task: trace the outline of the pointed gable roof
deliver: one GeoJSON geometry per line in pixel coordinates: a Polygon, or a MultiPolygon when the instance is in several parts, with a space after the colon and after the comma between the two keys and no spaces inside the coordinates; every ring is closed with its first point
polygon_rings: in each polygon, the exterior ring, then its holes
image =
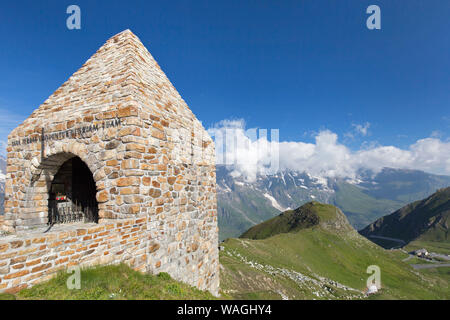
{"type": "Polygon", "coordinates": [[[107,40],[105,44],[99,48],[95,54],[41,105],[18,127],[9,136],[16,136],[17,130],[57,123],[59,121],[65,121],[70,117],[82,116],[93,111],[103,111],[116,110],[123,105],[135,102],[139,108],[153,114],[179,122],[179,115],[184,118],[184,123],[188,118],[192,124],[178,124],[184,127],[197,127],[201,125],[152,56],[136,35],[127,29],[107,40]]]}

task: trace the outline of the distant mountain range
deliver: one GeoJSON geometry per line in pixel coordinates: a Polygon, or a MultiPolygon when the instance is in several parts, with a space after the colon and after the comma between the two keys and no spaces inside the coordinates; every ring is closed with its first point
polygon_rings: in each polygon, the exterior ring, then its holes
{"type": "Polygon", "coordinates": [[[237,237],[252,226],[274,217],[283,211],[298,207],[305,203],[313,200],[335,205],[343,211],[354,228],[361,229],[380,217],[393,212],[410,202],[425,198],[439,189],[450,185],[450,177],[426,173],[421,171],[385,168],[381,172],[361,171],[357,179],[340,179],[316,177],[304,172],[286,171],[271,175],[261,175],[253,182],[248,182],[239,177],[235,178],[230,175],[230,171],[222,166],[217,166],[217,187],[220,239],[231,237],[237,237]]]}
{"type": "Polygon", "coordinates": [[[396,239],[402,241],[407,244],[412,241],[431,242],[439,242],[446,243],[450,249],[449,225],[450,223],[450,187],[439,190],[435,193],[423,200],[413,202],[403,207],[391,214],[380,218],[359,232],[376,243],[385,247],[391,247],[395,241],[390,239],[396,239]]]}

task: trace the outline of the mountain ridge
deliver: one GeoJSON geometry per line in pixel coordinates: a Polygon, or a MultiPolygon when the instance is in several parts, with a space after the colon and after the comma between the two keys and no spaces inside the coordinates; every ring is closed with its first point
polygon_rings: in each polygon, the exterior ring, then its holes
{"type": "Polygon", "coordinates": [[[263,175],[257,176],[255,181],[250,182],[241,177],[232,177],[229,170],[223,166],[217,166],[217,192],[220,240],[230,237],[237,237],[252,226],[274,217],[286,210],[298,207],[310,201],[316,201],[335,205],[343,211],[354,228],[362,229],[380,217],[396,210],[412,201],[418,200],[430,195],[439,188],[450,186],[450,176],[435,175],[416,170],[410,170],[386,168],[377,173],[366,170],[360,172],[358,179],[332,178],[316,177],[304,172],[285,171],[270,175],[263,175]]]}
{"type": "Polygon", "coordinates": [[[407,244],[415,240],[419,240],[441,242],[449,242],[448,231],[448,227],[450,220],[450,187],[440,189],[425,199],[413,202],[388,215],[383,216],[360,231],[362,235],[369,238],[375,242],[377,241],[375,237],[397,238],[403,241],[407,244]]]}

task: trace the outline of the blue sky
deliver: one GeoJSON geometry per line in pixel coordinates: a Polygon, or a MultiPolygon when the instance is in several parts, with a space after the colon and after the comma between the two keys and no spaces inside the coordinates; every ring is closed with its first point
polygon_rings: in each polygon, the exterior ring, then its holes
{"type": "Polygon", "coordinates": [[[275,128],[280,130],[280,140],[313,142],[317,133],[326,129],[336,133],[340,142],[354,151],[371,144],[407,149],[418,140],[432,136],[447,142],[450,125],[450,2],[446,0],[370,1],[358,0],[232,1],[2,1],[0,8],[0,74],[0,139],[5,140],[8,132],[31,113],[94,53],[111,36],[128,28],[138,36],[156,59],[198,118],[208,127],[224,119],[244,119],[247,127],[275,128]],[[66,8],[72,4],[79,5],[82,15],[81,30],[67,30],[66,25],[66,8]],[[367,30],[366,25],[366,9],[371,3],[381,7],[381,30],[367,30]]]}

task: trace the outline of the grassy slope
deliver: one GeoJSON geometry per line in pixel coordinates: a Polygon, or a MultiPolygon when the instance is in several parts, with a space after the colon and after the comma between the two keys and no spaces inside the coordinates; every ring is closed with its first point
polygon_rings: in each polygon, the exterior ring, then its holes
{"type": "Polygon", "coordinates": [[[7,294],[0,294],[0,299],[64,300],[158,300],[162,299],[167,300],[176,300],[181,299],[198,300],[215,299],[212,295],[207,292],[201,291],[186,284],[175,281],[166,273],[161,273],[157,276],[144,274],[133,270],[127,266],[123,264],[95,267],[81,270],[81,290],[68,290],[66,283],[70,274],[61,272],[54,278],[46,282],[37,285],[29,289],[25,289],[16,294],[15,296],[7,294]]]}
{"type": "MultiPolygon", "coordinates": [[[[430,276],[437,277],[446,281],[448,288],[448,286],[450,282],[450,268],[435,268],[433,269],[425,269],[421,270],[423,274],[430,276]]],[[[448,297],[447,300],[449,299],[448,297]]]]}
{"type": "Polygon", "coordinates": [[[365,289],[367,276],[366,270],[369,265],[378,265],[381,269],[382,291],[371,298],[390,299],[450,299],[450,293],[447,281],[431,273],[420,273],[412,269],[407,262],[401,262],[407,255],[399,251],[387,251],[369,241],[352,230],[346,229],[339,233],[320,225],[292,233],[282,233],[263,240],[237,239],[229,239],[223,245],[225,249],[221,251],[221,286],[224,292],[235,298],[262,299],[268,298],[279,299],[284,295],[291,299],[345,299],[362,297],[361,291],[365,289]],[[340,289],[331,281],[321,281],[317,284],[310,280],[295,281],[293,275],[298,273],[316,280],[323,277],[355,289],[360,292],[340,289]]]}
{"type": "Polygon", "coordinates": [[[240,238],[259,239],[267,238],[276,234],[296,231],[313,226],[319,223],[319,218],[315,211],[311,209],[312,204],[310,203],[294,210],[288,210],[273,218],[263,222],[251,228],[241,235],[240,238]]]}

